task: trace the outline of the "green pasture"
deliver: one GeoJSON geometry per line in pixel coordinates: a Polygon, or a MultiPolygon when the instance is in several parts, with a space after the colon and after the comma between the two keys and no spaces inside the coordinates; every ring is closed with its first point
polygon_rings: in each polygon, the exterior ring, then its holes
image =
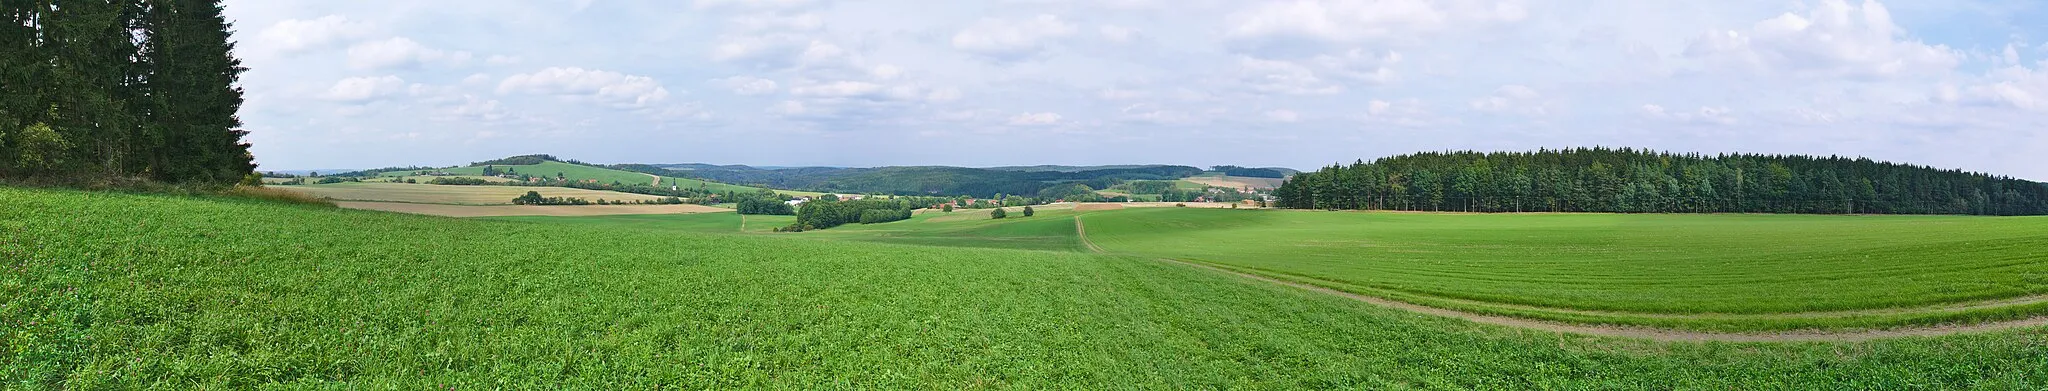
{"type": "MultiPolygon", "coordinates": [[[[1660,343],[1531,332],[1411,313],[1136,256],[906,245],[749,235],[439,218],[222,199],[0,188],[0,298],[0,385],[26,389],[848,389],[1125,389],[2039,389],[2048,386],[2048,336],[2038,329],[1857,343],[1660,343]]],[[[1117,227],[1109,216],[1215,218],[1204,211],[1095,213],[1084,217],[1112,248],[1146,248],[1151,239],[1128,229],[1177,225],[1117,227]]],[[[1048,234],[1039,222],[1073,218],[1018,219],[1020,234],[1048,234]]]]}
{"type": "MultiPolygon", "coordinates": [[[[1119,255],[1183,260],[1363,294],[1470,312],[1570,322],[1720,331],[1867,328],[2008,320],[2048,313],[2048,219],[2016,217],[1744,215],[1473,214],[1384,213],[1163,208],[1136,208],[1080,214],[1066,209],[1042,210],[1036,218],[987,219],[985,211],[927,212],[905,222],[848,226],[787,236],[802,238],[943,246],[1086,252],[1071,224],[1076,215],[1087,222],[1090,241],[1119,255]]],[[[533,218],[545,222],[612,222],[619,227],[727,232],[737,231],[736,225],[705,230],[696,222],[727,217],[696,215],[646,218],[674,220],[675,224],[637,224],[638,217],[533,218]]]]}
{"type": "Polygon", "coordinates": [[[1091,241],[1113,253],[1194,261],[1356,292],[1435,306],[1586,323],[1610,323],[1725,330],[1861,327],[2006,319],[2048,313],[2048,305],[2027,298],[2048,293],[2048,218],[2016,217],[1743,215],[1501,214],[1435,214],[1174,209],[1131,209],[1084,215],[1091,241]]]}

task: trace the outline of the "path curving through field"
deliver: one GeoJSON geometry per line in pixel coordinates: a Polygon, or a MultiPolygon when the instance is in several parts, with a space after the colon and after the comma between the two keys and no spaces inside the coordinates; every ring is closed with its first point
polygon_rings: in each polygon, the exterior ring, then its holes
{"type": "MultiPolygon", "coordinates": [[[[2020,328],[2048,326],[2048,316],[2016,320],[1960,325],[1920,326],[1873,330],[1832,331],[1818,330],[1745,333],[1711,332],[1635,327],[1586,325],[1482,314],[1427,306],[1360,294],[1232,270],[1192,261],[1160,258],[1161,262],[1175,264],[1227,275],[1341,297],[1380,306],[1486,324],[1547,332],[1643,339],[1667,342],[1850,342],[1909,337],[1930,337],[1956,334],[1989,332],[2020,328]]],[[[1076,235],[1091,252],[1109,254],[1106,250],[1092,242],[1086,235],[1086,226],[1080,216],[1075,216],[1076,235]]]]}

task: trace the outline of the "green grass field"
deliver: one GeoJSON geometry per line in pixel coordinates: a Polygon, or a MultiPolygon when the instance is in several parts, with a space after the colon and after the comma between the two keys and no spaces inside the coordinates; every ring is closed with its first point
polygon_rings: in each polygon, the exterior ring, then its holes
{"type": "MultiPolygon", "coordinates": [[[[1482,214],[1351,213],[1168,208],[1137,208],[1086,213],[1091,241],[1113,253],[1142,257],[1178,259],[1367,295],[1468,312],[1568,322],[1736,332],[1887,327],[2008,320],[2048,314],[2048,234],[2048,219],[1928,216],[1482,214]]],[[[1086,252],[1070,223],[1076,211],[1042,210],[1037,218],[987,219],[985,212],[923,213],[905,222],[850,226],[789,236],[803,238],[926,245],[1086,252]]],[[[697,216],[538,218],[526,220],[704,232],[736,232],[736,218],[697,216]]]]}
{"type": "Polygon", "coordinates": [[[1858,343],[1745,344],[1645,342],[1531,332],[1420,315],[1144,258],[1068,252],[960,248],[439,218],[241,201],[0,188],[1,323],[0,378],[9,388],[332,389],[903,388],[1817,389],[2038,389],[2048,385],[2048,334],[2039,329],[1858,343]]]}
{"type": "Polygon", "coordinates": [[[1085,215],[1091,241],[1112,252],[1201,262],[1338,289],[1441,307],[1556,320],[1722,330],[1862,327],[2005,319],[2043,314],[2048,306],[2036,301],[1978,306],[1971,303],[2048,294],[2048,219],[2023,217],[1541,214],[1433,214],[1163,209],[1132,209],[1085,215]]]}

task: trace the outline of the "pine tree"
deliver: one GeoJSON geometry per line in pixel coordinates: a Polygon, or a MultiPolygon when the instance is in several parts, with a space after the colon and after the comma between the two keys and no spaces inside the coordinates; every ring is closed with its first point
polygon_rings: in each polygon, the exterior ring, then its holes
{"type": "Polygon", "coordinates": [[[219,0],[151,0],[146,24],[151,32],[148,56],[155,67],[150,83],[161,111],[154,118],[164,134],[164,148],[157,148],[158,178],[165,180],[228,183],[244,176],[255,168],[248,144],[241,140],[246,134],[237,114],[243,101],[243,91],[236,85],[245,69],[233,55],[234,44],[231,40],[231,24],[226,21],[219,0]]]}

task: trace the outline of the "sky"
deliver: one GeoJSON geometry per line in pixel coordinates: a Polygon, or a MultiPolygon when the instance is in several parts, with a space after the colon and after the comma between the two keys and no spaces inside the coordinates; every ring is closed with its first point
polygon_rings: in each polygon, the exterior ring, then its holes
{"type": "Polygon", "coordinates": [[[1646,148],[1678,152],[1842,155],[2048,181],[2048,22],[2048,2],[1979,0],[1799,1],[1362,0],[1227,1],[1185,0],[834,1],[830,0],[475,0],[397,1],[226,0],[246,72],[243,118],[262,170],[448,165],[537,152],[599,163],[702,163],[792,166],[1135,164],[1280,166],[1304,169],[1420,151],[1461,150],[1508,151],[1595,146],[1646,148]]]}

